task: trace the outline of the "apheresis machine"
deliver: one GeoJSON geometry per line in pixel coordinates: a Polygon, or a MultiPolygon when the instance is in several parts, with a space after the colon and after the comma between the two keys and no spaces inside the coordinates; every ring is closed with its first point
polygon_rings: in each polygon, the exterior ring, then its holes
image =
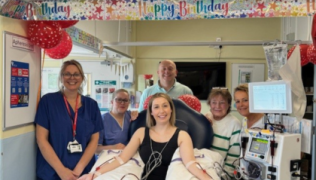
{"type": "MultiPolygon", "coordinates": [[[[242,149],[241,156],[239,160],[239,165],[236,169],[235,174],[236,179],[268,180],[272,179],[277,180],[299,180],[300,172],[301,134],[292,134],[285,132],[285,130],[281,120],[277,123],[271,123],[267,115],[265,117],[265,128],[254,128],[245,130],[249,136],[242,137],[242,149]]],[[[291,86],[289,82],[283,81],[273,81],[269,82],[263,82],[249,83],[249,103],[250,113],[278,114],[281,119],[283,114],[292,114],[292,109],[291,86]]]]}

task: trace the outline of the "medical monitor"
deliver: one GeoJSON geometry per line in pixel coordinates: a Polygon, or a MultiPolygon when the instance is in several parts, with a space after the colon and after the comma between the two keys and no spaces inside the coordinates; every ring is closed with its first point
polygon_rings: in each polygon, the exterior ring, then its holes
{"type": "Polygon", "coordinates": [[[288,114],[292,113],[292,105],[291,86],[290,82],[281,80],[282,81],[260,82],[249,83],[248,88],[249,86],[249,111],[252,113],[279,113],[288,114]]]}
{"type": "Polygon", "coordinates": [[[251,145],[249,151],[250,152],[255,153],[263,155],[265,154],[268,148],[268,145],[269,141],[265,139],[253,138],[252,139],[251,145]]]}

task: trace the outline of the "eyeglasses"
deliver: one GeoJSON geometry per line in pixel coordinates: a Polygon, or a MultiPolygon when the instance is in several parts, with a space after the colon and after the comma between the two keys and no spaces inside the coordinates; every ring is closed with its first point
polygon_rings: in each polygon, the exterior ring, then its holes
{"type": "Polygon", "coordinates": [[[77,80],[80,76],[81,78],[81,74],[77,73],[72,74],[68,73],[64,73],[63,76],[68,79],[72,77],[76,78],[77,80]]]}
{"type": "Polygon", "coordinates": [[[115,98],[115,101],[118,103],[128,103],[129,101],[130,100],[126,99],[115,98]]]}
{"type": "Polygon", "coordinates": [[[211,101],[210,104],[215,106],[218,105],[222,106],[227,104],[226,101],[211,101]]]}
{"type": "Polygon", "coordinates": [[[228,90],[228,88],[226,87],[213,87],[212,90],[228,90]]]}

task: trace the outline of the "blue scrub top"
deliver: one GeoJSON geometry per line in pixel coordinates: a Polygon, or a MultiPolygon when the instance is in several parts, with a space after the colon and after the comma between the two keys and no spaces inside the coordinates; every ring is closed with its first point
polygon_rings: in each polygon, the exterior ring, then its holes
{"type": "MultiPolygon", "coordinates": [[[[76,135],[76,139],[82,146],[83,151],[80,153],[68,153],[67,146],[69,142],[73,141],[72,126],[72,120],[69,115],[61,92],[56,92],[54,93],[50,93],[45,95],[41,98],[35,118],[35,123],[47,129],[49,132],[48,140],[63,165],[71,170],[73,170],[82,156],[89,142],[92,135],[93,134],[102,130],[103,128],[101,114],[96,101],[88,97],[81,96],[81,100],[82,106],[78,109],[78,113],[76,135]]],[[[38,178],[48,180],[58,180],[60,179],[55,171],[44,158],[38,147],[37,149],[36,172],[38,178]]],[[[93,157],[84,170],[82,174],[88,173],[96,161],[93,157]]],[[[74,116],[74,112],[71,107],[70,110],[73,118],[74,116]]]]}
{"type": "Polygon", "coordinates": [[[109,112],[102,115],[102,119],[104,128],[104,130],[100,131],[100,135],[99,142],[100,145],[114,145],[120,143],[127,145],[128,143],[128,131],[130,123],[131,117],[131,113],[130,111],[126,111],[124,115],[123,127],[121,128],[117,121],[115,119],[109,112]]]}

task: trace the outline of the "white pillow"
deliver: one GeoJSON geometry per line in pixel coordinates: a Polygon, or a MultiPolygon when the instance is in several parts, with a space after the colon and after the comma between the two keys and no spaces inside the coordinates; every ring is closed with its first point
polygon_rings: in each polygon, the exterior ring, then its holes
{"type": "MultiPolygon", "coordinates": [[[[113,170],[109,172],[103,174],[99,176],[96,180],[121,180],[121,178],[125,175],[126,175],[123,180],[137,180],[137,178],[132,175],[127,175],[130,173],[136,175],[140,180],[144,166],[144,164],[141,159],[138,152],[128,161],[128,162],[113,170]]],[[[91,172],[95,171],[96,167],[116,156],[117,156],[123,151],[121,150],[103,150],[99,156],[98,160],[97,161],[94,165],[91,170],[91,172]]],[[[109,161],[110,162],[114,160],[109,161]]]]}
{"type": "MultiPolygon", "coordinates": [[[[214,180],[220,180],[220,177],[218,176],[214,167],[220,167],[217,165],[215,166],[214,162],[218,162],[222,167],[223,165],[223,158],[218,152],[212,151],[208,149],[203,149],[197,150],[199,149],[194,149],[194,155],[196,159],[196,160],[207,172],[214,180]]],[[[180,156],[179,147],[175,152],[172,158],[171,164],[169,166],[167,173],[166,180],[198,180],[197,178],[188,171],[183,163],[181,158],[180,156]]],[[[219,168],[216,169],[219,170],[219,168]]]]}

